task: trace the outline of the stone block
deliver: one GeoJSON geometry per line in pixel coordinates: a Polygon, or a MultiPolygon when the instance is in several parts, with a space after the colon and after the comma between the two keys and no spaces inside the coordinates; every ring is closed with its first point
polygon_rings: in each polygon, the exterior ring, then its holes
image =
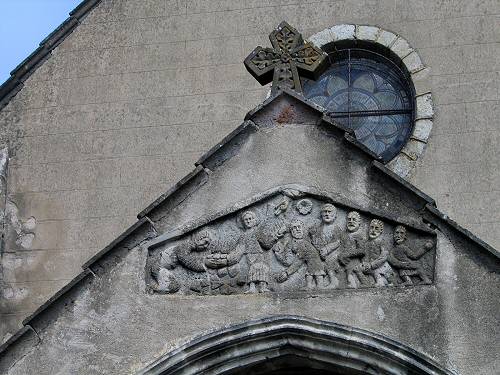
{"type": "Polygon", "coordinates": [[[424,94],[416,97],[416,119],[431,118],[433,117],[434,113],[432,97],[433,96],[429,93],[430,94],[424,94]]]}
{"type": "Polygon", "coordinates": [[[200,152],[184,153],[181,159],[178,155],[162,156],[151,156],[126,158],[120,161],[121,186],[128,186],[163,185],[166,187],[182,178],[193,166],[199,156],[200,152]]]}
{"type": "Polygon", "coordinates": [[[426,185],[434,184],[432,191],[433,196],[441,196],[445,195],[470,192],[472,187],[472,180],[469,172],[469,168],[463,164],[459,164],[441,163],[438,159],[432,168],[426,168],[426,171],[420,171],[420,168],[417,168],[418,172],[417,175],[422,184],[426,185]],[[435,181],[441,181],[443,180],[449,181],[449,184],[436,184],[435,181]]]}
{"type": "MultiPolygon", "coordinates": [[[[235,37],[226,37],[224,38],[215,38],[203,40],[190,40],[185,43],[185,60],[172,64],[165,64],[162,66],[173,66],[177,65],[189,67],[213,66],[226,66],[230,64],[240,64],[249,53],[254,48],[259,44],[254,38],[246,37],[247,38],[235,37]],[[221,56],[220,46],[224,45],[225,54],[221,56]]],[[[267,45],[270,42],[266,41],[263,45],[267,45]]],[[[176,53],[174,51],[169,53],[176,53]]],[[[162,63],[160,59],[159,63],[162,63]]]]}
{"type": "Polygon", "coordinates": [[[425,142],[428,140],[433,126],[433,121],[429,119],[423,119],[415,121],[415,122],[412,134],[412,137],[422,141],[425,142]]]}
{"type": "Polygon", "coordinates": [[[408,3],[399,2],[395,4],[395,8],[394,12],[397,19],[409,21],[431,19],[437,22],[444,19],[455,18],[470,16],[478,16],[490,13],[498,13],[499,5],[495,0],[473,0],[465,2],[458,0],[447,1],[442,3],[436,2],[429,2],[425,0],[416,0],[408,3]]]}
{"type": "Polygon", "coordinates": [[[77,251],[73,251],[66,249],[59,251],[24,251],[13,253],[5,253],[3,262],[4,281],[12,284],[34,282],[47,280],[49,274],[56,279],[71,279],[81,271],[81,265],[99,250],[98,248],[77,251]]]}
{"type": "Polygon", "coordinates": [[[411,79],[413,83],[415,89],[415,93],[417,96],[420,95],[430,93],[432,88],[431,69],[427,67],[423,69],[415,72],[411,74],[411,79]]]}
{"type": "Polygon", "coordinates": [[[419,55],[418,56],[417,52],[413,51],[403,59],[403,62],[409,72],[412,73],[416,72],[423,69],[424,67],[419,55]]]}
{"type": "Polygon", "coordinates": [[[52,107],[57,105],[58,101],[56,94],[57,85],[53,82],[37,82],[35,81],[31,82],[29,78],[24,84],[30,86],[30,90],[22,89],[17,94],[10,102],[11,108],[33,109],[47,107],[52,107]]]}
{"type": "Polygon", "coordinates": [[[3,299],[2,303],[0,305],[5,311],[16,314],[26,313],[26,315],[32,312],[46,301],[48,297],[52,295],[66,284],[70,280],[62,279],[56,280],[48,280],[29,282],[9,283],[5,283],[3,299]]]}
{"type": "Polygon", "coordinates": [[[466,131],[467,127],[466,120],[466,104],[462,103],[458,103],[454,104],[436,105],[435,108],[435,116],[433,120],[433,125],[432,135],[452,134],[459,133],[466,131]],[[447,122],[455,124],[451,128],[447,126],[447,122]]]}
{"type": "Polygon", "coordinates": [[[415,161],[419,160],[418,159],[422,154],[425,147],[425,143],[422,142],[415,139],[410,139],[406,144],[402,150],[402,152],[406,154],[411,160],[415,161]]]}
{"type": "Polygon", "coordinates": [[[468,102],[491,101],[499,100],[500,96],[498,89],[498,85],[500,73],[479,72],[477,73],[469,73],[453,75],[437,76],[432,76],[433,86],[433,91],[436,95],[435,96],[437,104],[463,103],[468,102]]]}
{"type": "Polygon", "coordinates": [[[20,193],[12,195],[12,199],[19,207],[22,216],[26,217],[25,213],[35,217],[39,221],[50,220],[81,219],[105,217],[133,217],[154,199],[167,189],[164,185],[144,185],[139,190],[136,186],[128,187],[118,187],[95,190],[73,190],[54,192],[20,193]]]}
{"type": "Polygon", "coordinates": [[[425,61],[426,65],[430,67],[433,75],[446,75],[464,72],[465,67],[463,53],[464,46],[456,45],[457,46],[435,47],[417,49],[419,54],[425,61]]]}
{"type": "Polygon", "coordinates": [[[392,25],[393,28],[397,30],[399,35],[411,36],[411,40],[412,46],[418,49],[428,47],[441,47],[450,46],[452,39],[455,44],[471,44],[500,41],[500,32],[496,26],[498,23],[500,16],[496,15],[485,15],[474,17],[464,17],[459,19],[449,18],[442,19],[438,22],[432,19],[422,20],[418,20],[411,22],[403,22],[392,25]]]}
{"type": "Polygon", "coordinates": [[[90,24],[106,22],[120,21],[125,19],[136,18],[166,17],[170,15],[181,15],[186,13],[186,6],[188,2],[180,0],[129,0],[121,2],[102,2],[86,17],[82,21],[83,24],[90,24]]]}
{"type": "Polygon", "coordinates": [[[464,104],[464,115],[465,123],[462,129],[468,132],[476,131],[489,132],[494,131],[498,129],[498,120],[500,117],[500,101],[484,100],[486,101],[468,102],[464,104]]]}
{"type": "MultiPolygon", "coordinates": [[[[94,187],[103,187],[117,184],[111,182],[118,177],[112,161],[102,161],[101,159],[108,158],[171,155],[178,152],[187,153],[201,152],[209,148],[226,134],[228,130],[233,128],[238,124],[231,121],[216,123],[209,122],[197,124],[198,131],[195,136],[186,131],[193,126],[181,124],[177,125],[109,130],[86,133],[66,134],[59,134],[50,136],[34,137],[27,139],[19,153],[16,162],[20,164],[43,163],[52,163],[94,161],[94,163],[83,163],[72,165],[68,165],[66,170],[69,174],[72,168],[78,168],[79,174],[69,181],[64,181],[66,171],[59,169],[65,165],[43,167],[47,171],[51,170],[54,176],[60,176],[58,186],[62,189],[76,188],[81,184],[85,186],[92,186],[91,181],[84,182],[85,176],[88,170],[95,183],[94,187]],[[110,180],[106,181],[100,177],[108,171],[110,180]],[[194,146],[186,148],[184,141],[194,146]],[[91,170],[95,165],[99,168],[91,170]]],[[[31,172],[22,172],[18,182],[31,178],[31,173],[42,173],[36,165],[28,167],[31,172]]],[[[38,181],[39,188],[44,190],[43,181],[38,181]]]]}
{"type": "MultiPolygon", "coordinates": [[[[38,222],[32,247],[32,251],[44,250],[51,251],[64,251],[65,249],[71,254],[82,253],[86,254],[85,258],[89,258],[93,249],[99,250],[113,240],[116,234],[119,234],[123,228],[130,224],[133,218],[108,216],[109,217],[96,217],[55,220],[49,220],[38,222]]],[[[127,197],[122,197],[125,201],[127,197]]]]}
{"type": "Polygon", "coordinates": [[[405,155],[399,154],[387,164],[387,167],[399,176],[403,178],[407,178],[410,172],[415,166],[415,161],[412,160],[405,155]]]}
{"type": "Polygon", "coordinates": [[[397,35],[389,31],[385,30],[381,30],[381,31],[378,36],[376,42],[386,47],[390,47],[395,42],[398,37],[397,35]]]}
{"type": "Polygon", "coordinates": [[[307,39],[314,44],[319,47],[321,47],[333,41],[335,37],[334,33],[329,29],[325,29],[315,34],[309,38],[307,39]]]}
{"type": "Polygon", "coordinates": [[[403,59],[413,52],[413,49],[409,44],[407,40],[401,37],[398,37],[394,43],[390,46],[391,51],[393,52],[402,59],[403,59]]]}
{"type": "Polygon", "coordinates": [[[355,38],[355,25],[345,24],[343,25],[337,25],[330,28],[331,35],[334,37],[333,41],[346,40],[351,40],[355,38]]]}
{"type": "Polygon", "coordinates": [[[500,56],[500,43],[496,42],[497,43],[481,43],[463,46],[462,58],[462,62],[465,72],[494,72],[500,70],[500,59],[497,57],[500,56]]]}
{"type": "Polygon", "coordinates": [[[33,160],[33,164],[13,166],[11,170],[11,188],[13,192],[26,192],[49,191],[99,188],[116,186],[120,186],[120,167],[119,160],[108,159],[102,160],[77,161],[64,163],[53,162],[40,164],[33,160]]]}
{"type": "Polygon", "coordinates": [[[356,33],[355,38],[361,40],[374,41],[378,39],[378,37],[382,30],[379,27],[361,25],[356,27],[356,33]]]}

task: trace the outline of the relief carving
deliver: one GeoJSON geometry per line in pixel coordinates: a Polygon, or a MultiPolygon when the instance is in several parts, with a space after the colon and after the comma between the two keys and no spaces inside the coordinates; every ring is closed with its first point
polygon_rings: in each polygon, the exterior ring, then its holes
{"type": "Polygon", "coordinates": [[[304,42],[301,34],[294,28],[285,22],[282,22],[269,36],[272,46],[264,48],[260,46],[256,47],[244,61],[245,66],[252,76],[263,85],[272,81],[273,83],[271,90],[274,92],[280,87],[286,87],[298,92],[302,92],[300,77],[304,76],[312,78],[319,76],[326,66],[327,60],[327,55],[320,49],[309,42],[304,42]]]}
{"type": "Polygon", "coordinates": [[[435,250],[435,234],[429,230],[409,227],[397,222],[354,210],[344,204],[336,205],[328,199],[316,196],[306,196],[301,192],[289,190],[280,192],[199,226],[183,235],[174,237],[157,247],[150,248],[147,266],[147,281],[149,290],[154,293],[169,294],[231,294],[306,291],[352,288],[387,287],[431,284],[433,279],[435,250]]]}

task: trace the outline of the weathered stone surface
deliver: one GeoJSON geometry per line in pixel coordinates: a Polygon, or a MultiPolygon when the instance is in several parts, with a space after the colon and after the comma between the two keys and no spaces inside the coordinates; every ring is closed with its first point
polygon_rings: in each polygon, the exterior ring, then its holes
{"type": "Polygon", "coordinates": [[[403,61],[408,71],[411,73],[415,72],[424,68],[424,66],[420,58],[417,53],[413,51],[404,58],[403,61]]]}
{"type": "Polygon", "coordinates": [[[416,119],[432,118],[434,114],[433,103],[431,94],[423,94],[425,95],[418,96],[416,99],[416,119]]]}
{"type": "Polygon", "coordinates": [[[382,31],[379,27],[360,25],[356,27],[356,33],[355,38],[361,40],[376,41],[379,36],[379,35],[382,31]]]}
{"type": "Polygon", "coordinates": [[[382,30],[379,35],[376,41],[378,43],[386,47],[390,47],[396,40],[398,38],[397,35],[389,31],[383,30],[382,30]]]}
{"type": "Polygon", "coordinates": [[[350,25],[347,24],[343,25],[337,25],[330,28],[333,37],[333,41],[344,40],[354,39],[355,35],[355,25],[350,25]]]}
{"type": "Polygon", "coordinates": [[[388,166],[398,175],[403,178],[406,178],[415,165],[415,160],[413,160],[409,157],[406,155],[402,153],[398,155],[388,163],[388,166]]]}
{"type": "MultiPolygon", "coordinates": [[[[500,240],[498,226],[500,170],[496,167],[499,111],[498,82],[498,1],[396,2],[392,0],[336,2],[303,2],[289,1],[269,4],[265,1],[155,1],[124,0],[101,2],[25,83],[21,91],[0,112],[1,140],[12,145],[10,172],[15,178],[10,179],[9,190],[23,220],[35,216],[38,228],[44,225],[44,233],[37,232],[34,241],[42,248],[52,247],[62,229],[73,231],[63,243],[68,255],[51,257],[51,266],[35,265],[21,279],[55,280],[71,260],[74,248],[96,251],[106,243],[94,244],[95,239],[112,238],[133,222],[136,214],[192,169],[192,165],[204,151],[241,123],[244,114],[263,99],[268,89],[257,87],[240,62],[255,45],[266,42],[267,33],[284,18],[304,31],[305,37],[335,25],[346,24],[373,25],[395,33],[381,32],[377,42],[390,46],[398,35],[409,41],[428,68],[411,75],[418,94],[432,92],[435,105],[434,126],[424,156],[413,171],[412,182],[436,198],[442,209],[498,247],[500,240]],[[98,154],[99,161],[87,162],[99,146],[100,138],[81,133],[116,131],[120,155],[108,148],[106,154],[98,154]],[[179,135],[192,151],[178,153],[180,142],[165,142],[158,140],[179,135]],[[49,171],[66,190],[55,190],[41,171],[49,171]],[[140,126],[145,131],[151,126],[163,128],[143,137],[136,131],[119,131],[140,126]],[[51,161],[74,160],[76,174],[62,163],[49,167],[51,161]],[[92,217],[104,218],[101,225],[77,226],[92,217]],[[47,190],[27,193],[24,181],[47,190]],[[62,134],[68,134],[64,142],[82,145],[79,149],[60,143],[62,134]],[[112,167],[114,159],[119,160],[120,178],[112,167]],[[48,224],[67,219],[74,220],[71,224],[48,224]],[[33,135],[46,137],[43,142],[31,140],[33,135]],[[96,231],[96,235],[75,234],[74,232],[96,231]],[[95,166],[87,181],[84,174],[95,166]],[[215,124],[208,131],[202,129],[209,123],[215,124]],[[136,156],[126,156],[128,148],[136,156]],[[95,189],[94,183],[108,187],[95,189]],[[80,185],[90,188],[81,191],[80,185]]],[[[21,286],[37,301],[44,300],[54,290],[26,283],[21,286]]],[[[19,320],[20,315],[6,315],[7,302],[0,320],[19,320]]]]}
{"type": "Polygon", "coordinates": [[[409,54],[413,52],[413,50],[406,39],[401,38],[403,37],[398,37],[396,40],[390,47],[391,50],[402,59],[406,58],[409,54]]]}
{"type": "Polygon", "coordinates": [[[429,119],[416,120],[413,131],[412,136],[413,137],[424,142],[426,142],[428,139],[430,135],[433,125],[433,121],[429,119]]]}
{"type": "Polygon", "coordinates": [[[169,294],[224,294],[315,291],[325,291],[333,289],[379,287],[426,284],[432,283],[434,260],[433,249],[435,245],[431,231],[409,236],[405,225],[383,217],[374,218],[360,213],[353,207],[337,208],[338,203],[327,196],[290,184],[249,199],[253,203],[239,202],[234,209],[215,216],[208,223],[202,219],[203,224],[176,230],[173,237],[166,233],[161,241],[151,245],[146,270],[148,288],[152,293],[169,294]]]}

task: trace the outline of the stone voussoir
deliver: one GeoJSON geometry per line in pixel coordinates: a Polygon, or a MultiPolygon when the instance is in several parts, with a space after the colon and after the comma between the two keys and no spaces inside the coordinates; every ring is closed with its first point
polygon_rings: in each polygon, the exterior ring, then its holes
{"type": "MultiPolygon", "coordinates": [[[[406,39],[392,32],[380,28],[376,26],[366,25],[343,24],[334,26],[319,32],[311,36],[309,40],[320,47],[342,40],[362,40],[374,42],[390,49],[393,53],[399,57],[406,68],[414,84],[416,96],[415,107],[416,118],[417,122],[422,119],[432,119],[434,114],[430,91],[429,68],[425,67],[420,56],[410,45],[406,39]]],[[[403,150],[387,164],[388,168],[392,169],[397,175],[403,178],[407,177],[412,169],[416,166],[416,160],[422,155],[424,148],[417,152],[413,149],[419,149],[419,147],[412,147],[412,152],[403,150]]],[[[421,124],[416,123],[413,138],[426,143],[432,128],[429,123],[421,124]]]]}

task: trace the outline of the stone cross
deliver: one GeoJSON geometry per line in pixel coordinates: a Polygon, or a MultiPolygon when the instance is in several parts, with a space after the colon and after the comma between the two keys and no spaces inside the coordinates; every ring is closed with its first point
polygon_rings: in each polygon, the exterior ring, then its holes
{"type": "Polygon", "coordinates": [[[316,79],[323,71],[327,64],[327,55],[320,49],[309,42],[304,43],[302,36],[298,31],[287,23],[283,21],[269,36],[273,48],[264,48],[260,46],[256,47],[244,61],[245,66],[252,76],[262,85],[273,81],[271,91],[273,94],[280,87],[286,87],[301,93],[302,89],[299,76],[303,76],[312,79],[316,79]]]}

